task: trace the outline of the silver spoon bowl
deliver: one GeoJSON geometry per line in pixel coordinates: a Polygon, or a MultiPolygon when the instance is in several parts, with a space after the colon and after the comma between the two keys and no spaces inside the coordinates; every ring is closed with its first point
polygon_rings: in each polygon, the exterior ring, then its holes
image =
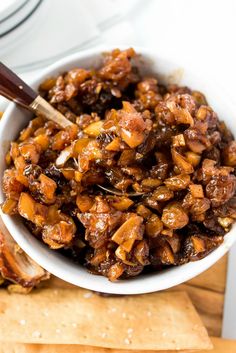
{"type": "Polygon", "coordinates": [[[112,187],[105,187],[99,184],[97,186],[101,189],[107,192],[118,196],[122,196],[135,197],[141,196],[147,194],[144,192],[123,192],[112,187]]]}

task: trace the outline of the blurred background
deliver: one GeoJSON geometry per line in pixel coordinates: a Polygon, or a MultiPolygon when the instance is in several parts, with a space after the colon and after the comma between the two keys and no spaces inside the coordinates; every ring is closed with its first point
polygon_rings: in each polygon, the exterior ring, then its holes
{"type": "Polygon", "coordinates": [[[235,100],[233,91],[236,78],[235,64],[236,60],[235,42],[236,24],[235,18],[236,12],[236,0],[99,0],[0,0],[0,46],[1,60],[20,73],[32,71],[43,67],[70,53],[97,45],[104,45],[108,44],[116,47],[122,44],[129,46],[147,46],[153,48],[162,56],[170,56],[184,66],[186,62],[196,72],[207,71],[216,81],[221,83],[231,96],[235,100]]]}

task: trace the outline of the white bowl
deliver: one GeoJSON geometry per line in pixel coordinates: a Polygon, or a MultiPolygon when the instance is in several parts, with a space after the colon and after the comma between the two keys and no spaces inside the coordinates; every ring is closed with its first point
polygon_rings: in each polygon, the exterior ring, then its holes
{"type": "MultiPolygon", "coordinates": [[[[175,267],[159,272],[142,275],[132,279],[118,281],[117,283],[111,283],[105,277],[89,274],[86,269],[72,262],[56,252],[50,249],[34,237],[25,227],[19,217],[11,217],[2,213],[3,221],[16,241],[26,253],[45,269],[56,276],[75,285],[100,292],[119,294],[136,294],[152,292],[166,289],[186,281],[201,273],[207,269],[223,256],[236,240],[235,224],[229,233],[225,236],[223,244],[202,260],[175,267]]],[[[174,79],[178,84],[186,85],[194,89],[199,90],[206,94],[209,103],[219,115],[220,119],[224,120],[236,137],[236,111],[225,95],[223,89],[216,85],[206,76],[194,75],[189,72],[187,67],[183,68],[175,62],[173,58],[168,59],[160,58],[157,51],[146,49],[136,48],[137,52],[142,54],[142,66],[144,71],[152,71],[158,74],[164,82],[174,79]]],[[[2,119],[0,126],[0,181],[2,178],[3,172],[6,166],[4,157],[9,147],[9,143],[17,137],[20,131],[27,123],[31,118],[31,114],[19,108],[15,104],[11,103],[7,109],[2,119]]],[[[48,76],[55,75],[77,66],[88,68],[99,65],[101,58],[100,53],[105,49],[97,48],[92,50],[77,53],[57,62],[48,68],[38,77],[31,82],[32,87],[36,89],[41,81],[48,76]]],[[[0,192],[0,202],[4,201],[4,196],[2,190],[0,192]]],[[[108,51],[112,48],[104,48],[108,51]]]]}

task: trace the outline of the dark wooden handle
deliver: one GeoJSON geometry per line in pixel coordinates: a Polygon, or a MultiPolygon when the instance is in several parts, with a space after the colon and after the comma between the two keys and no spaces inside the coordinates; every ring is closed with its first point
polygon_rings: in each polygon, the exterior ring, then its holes
{"type": "Polygon", "coordinates": [[[38,95],[35,91],[31,88],[18,76],[7,67],[1,62],[0,63],[0,94],[8,99],[13,101],[17,103],[26,108],[29,108],[29,106],[35,99],[38,95]]]}

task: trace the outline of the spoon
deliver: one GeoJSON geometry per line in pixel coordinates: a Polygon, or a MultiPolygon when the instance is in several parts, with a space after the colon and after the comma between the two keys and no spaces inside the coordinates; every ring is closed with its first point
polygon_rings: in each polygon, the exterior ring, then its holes
{"type": "Polygon", "coordinates": [[[111,187],[105,187],[99,184],[97,184],[98,187],[105,191],[118,196],[125,196],[134,197],[141,196],[147,193],[143,192],[123,192],[111,187]]]}
{"type": "MultiPolygon", "coordinates": [[[[0,61],[0,94],[6,98],[25,108],[38,114],[42,115],[48,119],[54,121],[63,128],[65,128],[72,125],[72,122],[67,119],[57,110],[53,107],[44,99],[29,86],[17,75],[13,72],[0,61]]],[[[131,197],[141,196],[146,193],[142,192],[131,192],[125,193],[114,188],[110,187],[105,187],[99,184],[98,187],[105,191],[118,196],[123,196],[125,195],[131,197]]]]}
{"type": "Polygon", "coordinates": [[[38,114],[42,115],[46,118],[55,122],[63,128],[73,125],[73,123],[67,119],[57,110],[53,107],[44,99],[36,92],[21,79],[18,75],[13,72],[6,66],[0,61],[0,94],[6,98],[25,108],[38,114]]]}

